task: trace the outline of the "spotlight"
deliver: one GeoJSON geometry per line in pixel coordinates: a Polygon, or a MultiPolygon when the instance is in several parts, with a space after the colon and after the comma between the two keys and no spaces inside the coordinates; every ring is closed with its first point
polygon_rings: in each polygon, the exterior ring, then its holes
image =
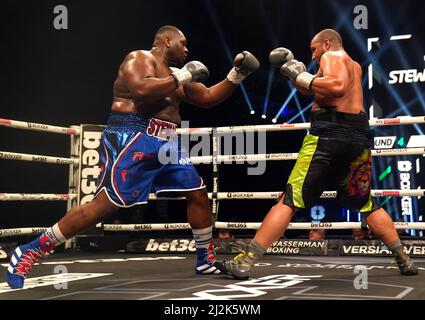
{"type": "Polygon", "coordinates": [[[261,117],[262,119],[266,119],[266,115],[264,113],[261,117]]]}
{"type": "Polygon", "coordinates": [[[250,112],[251,115],[255,114],[255,112],[256,111],[252,110],[250,112]]]}
{"type": "Polygon", "coordinates": [[[277,119],[272,119],[272,122],[275,123],[277,122],[277,119]]]}

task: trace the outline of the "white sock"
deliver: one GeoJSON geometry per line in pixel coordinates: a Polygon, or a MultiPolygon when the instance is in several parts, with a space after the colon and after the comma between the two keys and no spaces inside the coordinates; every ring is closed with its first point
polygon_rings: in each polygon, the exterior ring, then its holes
{"type": "Polygon", "coordinates": [[[63,243],[67,240],[62,233],[58,225],[58,223],[57,223],[49,229],[46,233],[53,238],[54,241],[55,239],[56,245],[63,243]]]}
{"type": "Polygon", "coordinates": [[[198,249],[207,249],[209,248],[212,237],[213,226],[211,224],[211,226],[201,229],[192,229],[193,234],[197,250],[198,249]]]}

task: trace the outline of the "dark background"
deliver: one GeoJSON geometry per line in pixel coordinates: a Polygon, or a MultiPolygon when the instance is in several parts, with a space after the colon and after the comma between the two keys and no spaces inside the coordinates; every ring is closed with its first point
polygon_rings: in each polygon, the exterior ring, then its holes
{"type": "MultiPolygon", "coordinates": [[[[243,81],[247,96],[238,88],[228,100],[212,109],[204,110],[182,103],[181,108],[182,118],[190,121],[190,127],[206,127],[251,124],[269,124],[290,92],[289,84],[274,71],[267,106],[267,119],[261,118],[265,102],[270,74],[268,55],[271,49],[280,46],[290,47],[297,59],[309,63],[311,58],[309,48],[310,39],[323,28],[335,28],[342,34],[346,51],[363,66],[365,88],[367,88],[367,67],[372,61],[379,62],[384,80],[388,82],[388,71],[396,69],[423,69],[425,53],[423,19],[425,3],[421,1],[331,1],[286,0],[142,1],[2,1],[0,13],[1,73],[0,118],[63,126],[78,125],[82,123],[104,124],[108,116],[112,97],[112,86],[119,65],[128,52],[138,49],[150,49],[155,31],[161,26],[167,24],[175,25],[183,31],[188,39],[189,59],[200,60],[210,69],[210,77],[207,86],[222,80],[231,68],[231,59],[241,50],[250,50],[262,64],[260,70],[243,81]],[[68,10],[69,30],[55,30],[53,26],[55,5],[65,5],[68,10]],[[357,30],[353,25],[355,5],[366,5],[368,12],[368,29],[357,30]],[[389,35],[413,33],[409,44],[388,42],[389,35]],[[381,46],[367,52],[367,37],[381,37],[381,46]],[[256,113],[251,116],[247,100],[256,113]]],[[[0,160],[0,192],[51,193],[67,193],[68,168],[64,166],[5,160],[0,160]]],[[[281,191],[294,161],[273,161],[267,163],[267,172],[261,176],[246,176],[246,165],[224,165],[220,167],[220,191],[281,191]]],[[[425,110],[423,81],[414,87],[409,84],[365,90],[365,107],[367,111],[372,99],[379,100],[378,116],[423,115],[425,110]]],[[[0,127],[0,150],[69,157],[69,136],[50,134],[0,127]]],[[[27,226],[50,226],[66,212],[65,203],[49,202],[0,202],[0,228],[27,226]]],[[[273,202],[269,200],[249,201],[234,200],[220,202],[219,221],[261,221],[273,202]]],[[[298,152],[305,131],[291,131],[282,133],[269,133],[266,152],[298,152]]],[[[145,221],[155,222],[162,219],[174,222],[185,221],[184,202],[169,202],[162,205],[162,214],[158,214],[157,204],[151,204],[145,214],[145,221]]],[[[386,167],[402,157],[374,160],[374,189],[399,188],[397,176],[379,183],[376,176],[386,167]]],[[[422,134],[423,125],[374,129],[375,136],[395,135],[408,137],[412,134],[422,134]]],[[[308,111],[295,118],[299,111],[293,98],[280,116],[277,122],[309,122],[308,111]]],[[[347,215],[332,202],[325,201],[326,215],[323,221],[347,221],[347,215]]],[[[386,201],[386,208],[396,220],[404,218],[400,215],[400,198],[386,201]]],[[[199,165],[199,171],[208,185],[208,191],[212,190],[211,166],[199,165]]],[[[424,208],[423,201],[414,199],[414,221],[419,220],[424,208]]],[[[138,208],[119,212],[117,217],[126,222],[132,222],[131,216],[138,208]]],[[[310,210],[304,210],[295,218],[301,221],[311,221],[310,210]]],[[[299,105],[303,108],[310,104],[310,99],[297,94],[299,105]]],[[[412,177],[412,188],[420,186],[423,176],[421,172],[417,177],[412,177]]],[[[413,161],[419,158],[423,163],[423,157],[407,157],[413,161]]],[[[357,221],[357,213],[350,219],[357,221]]]]}

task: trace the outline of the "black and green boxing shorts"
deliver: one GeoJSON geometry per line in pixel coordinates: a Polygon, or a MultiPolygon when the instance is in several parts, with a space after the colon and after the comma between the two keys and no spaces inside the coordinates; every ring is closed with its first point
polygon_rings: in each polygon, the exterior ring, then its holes
{"type": "Polygon", "coordinates": [[[293,208],[308,208],[319,202],[323,191],[337,191],[337,200],[340,205],[348,209],[365,213],[371,212],[380,208],[379,204],[371,196],[371,144],[369,123],[365,113],[353,114],[338,112],[331,108],[321,107],[311,112],[311,124],[310,133],[305,137],[295,165],[290,175],[283,194],[283,203],[293,208]]]}

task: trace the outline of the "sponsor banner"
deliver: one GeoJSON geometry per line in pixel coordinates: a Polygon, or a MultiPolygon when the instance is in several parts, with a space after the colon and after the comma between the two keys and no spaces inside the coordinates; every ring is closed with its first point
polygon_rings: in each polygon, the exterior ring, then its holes
{"type": "Polygon", "coordinates": [[[254,198],[254,193],[250,192],[228,192],[227,194],[227,198],[232,199],[239,199],[237,198],[246,199],[250,199],[254,198]]]}
{"type": "Polygon", "coordinates": [[[101,171],[100,166],[100,159],[101,137],[102,131],[104,130],[104,126],[94,125],[82,125],[81,136],[80,169],[80,178],[78,203],[83,204],[91,201],[92,200],[97,189],[97,181],[101,171]]]}
{"type": "Polygon", "coordinates": [[[142,239],[135,242],[131,243],[126,246],[126,252],[139,253],[194,253],[196,249],[195,248],[195,241],[192,239],[154,239],[142,239]]]}
{"type": "Polygon", "coordinates": [[[0,152],[0,159],[16,160],[20,160],[22,159],[22,155],[18,154],[12,154],[5,152],[6,153],[0,152]]]}
{"type": "Polygon", "coordinates": [[[267,254],[284,255],[310,255],[319,256],[326,255],[327,251],[327,240],[292,240],[282,239],[275,242],[268,248],[266,252],[267,254]]]}
{"type": "MultiPolygon", "coordinates": [[[[278,255],[309,256],[392,256],[390,250],[379,240],[360,240],[356,241],[352,240],[319,240],[297,239],[280,239],[272,244],[267,250],[265,254],[278,255]]],[[[126,252],[137,253],[157,253],[161,254],[166,253],[195,253],[195,243],[193,239],[152,239],[143,239],[129,243],[126,247],[126,252]]],[[[242,250],[246,250],[250,242],[250,239],[214,239],[216,254],[238,254],[242,250]]],[[[405,252],[413,257],[425,257],[425,240],[403,240],[402,242],[405,248],[405,252]]]]}
{"type": "MultiPolygon", "coordinates": [[[[79,205],[84,204],[93,200],[97,188],[98,178],[101,172],[100,161],[101,135],[105,127],[100,125],[91,125],[83,124],[81,127],[80,163],[80,175],[79,179],[78,200],[79,205]]],[[[84,233],[87,235],[102,234],[103,232],[101,228],[94,227],[84,233]]]]}
{"type": "Polygon", "coordinates": [[[34,123],[27,122],[28,129],[29,128],[43,130],[48,130],[49,126],[44,124],[34,123]]]}
{"type": "Polygon", "coordinates": [[[22,229],[17,228],[15,229],[1,229],[0,232],[0,237],[6,237],[17,236],[22,234],[22,229]]]}
{"type": "MultiPolygon", "coordinates": [[[[295,239],[280,239],[272,244],[267,250],[265,254],[282,255],[316,255],[320,256],[327,255],[328,247],[328,240],[321,241],[302,239],[297,240],[295,239]]],[[[240,253],[240,250],[246,250],[251,240],[247,239],[230,240],[228,239],[215,239],[215,249],[216,253],[221,253],[225,254],[234,253],[240,253]]]]}
{"type": "Polygon", "coordinates": [[[425,147],[425,135],[414,135],[410,136],[410,137],[406,147],[408,148],[421,147],[425,147]]]}
{"type": "Polygon", "coordinates": [[[406,70],[394,70],[389,73],[389,79],[388,83],[394,85],[392,84],[412,83],[416,83],[425,82],[425,69],[421,70],[415,69],[408,69],[406,70]]]}
{"type": "MultiPolygon", "coordinates": [[[[377,240],[361,240],[359,241],[342,241],[340,248],[340,255],[343,256],[392,256],[391,252],[381,241],[377,240]]],[[[413,257],[425,257],[425,241],[421,240],[405,240],[401,242],[404,246],[404,251],[409,255],[413,257]]]]}
{"type": "Polygon", "coordinates": [[[383,137],[374,137],[374,149],[389,149],[393,148],[394,144],[396,140],[396,136],[387,136],[383,137]]]}

